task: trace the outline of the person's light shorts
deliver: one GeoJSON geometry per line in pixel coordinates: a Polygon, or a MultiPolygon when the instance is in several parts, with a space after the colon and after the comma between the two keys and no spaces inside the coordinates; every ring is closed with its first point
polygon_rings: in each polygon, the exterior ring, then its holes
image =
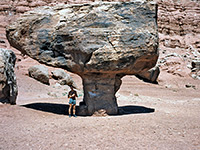
{"type": "Polygon", "coordinates": [[[76,104],[76,100],[74,100],[71,98],[70,97],[69,104],[77,105],[76,104]]]}

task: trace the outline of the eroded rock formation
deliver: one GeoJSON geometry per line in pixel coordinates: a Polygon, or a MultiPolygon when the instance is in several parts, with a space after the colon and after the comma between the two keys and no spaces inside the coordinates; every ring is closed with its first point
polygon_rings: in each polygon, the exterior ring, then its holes
{"type": "Polygon", "coordinates": [[[114,2],[68,5],[58,5],[54,7],[45,7],[37,9],[24,14],[20,19],[7,27],[7,37],[11,45],[26,54],[42,63],[62,68],[77,74],[83,79],[84,97],[82,105],[80,107],[79,113],[83,115],[91,115],[96,111],[103,109],[109,114],[117,114],[118,110],[115,94],[120,87],[122,77],[127,74],[134,75],[143,75],[156,65],[158,57],[158,39],[156,19],[156,5],[152,2],[148,3],[143,1],[137,1],[133,2],[114,2]]]}
{"type": "Polygon", "coordinates": [[[16,100],[18,92],[17,84],[16,79],[15,72],[14,74],[14,69],[16,58],[15,53],[10,50],[0,48],[0,102],[5,103],[16,104],[16,100]]]}

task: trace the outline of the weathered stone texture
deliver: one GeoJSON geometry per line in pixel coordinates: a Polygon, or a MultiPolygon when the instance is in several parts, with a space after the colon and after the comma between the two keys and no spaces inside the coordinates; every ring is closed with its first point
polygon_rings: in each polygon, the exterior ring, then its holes
{"type": "Polygon", "coordinates": [[[43,7],[27,13],[15,22],[7,27],[7,37],[11,45],[26,54],[42,63],[53,66],[59,67],[80,75],[83,79],[84,91],[84,102],[86,106],[86,114],[91,114],[100,109],[105,109],[110,114],[117,114],[117,105],[115,95],[121,84],[120,78],[127,74],[139,75],[142,74],[155,66],[158,56],[158,41],[157,26],[156,22],[157,12],[155,3],[149,3],[142,1],[135,1],[126,3],[114,2],[68,5],[60,5],[53,7],[43,7]]]}
{"type": "Polygon", "coordinates": [[[17,84],[16,79],[15,72],[14,74],[14,69],[16,58],[15,53],[10,50],[0,48],[0,102],[5,103],[16,104],[16,100],[18,92],[17,84]]]}
{"type": "Polygon", "coordinates": [[[42,65],[37,65],[30,67],[28,70],[29,76],[41,82],[42,83],[49,85],[50,84],[49,81],[49,77],[48,68],[42,65]]]}
{"type": "Polygon", "coordinates": [[[61,69],[57,69],[51,72],[52,73],[52,77],[57,80],[58,80],[58,83],[62,85],[69,85],[70,86],[71,85],[75,87],[76,89],[77,86],[74,81],[73,81],[71,76],[63,70],[61,69]]]}
{"type": "Polygon", "coordinates": [[[194,48],[200,48],[200,2],[197,1],[197,2],[189,0],[181,0],[180,2],[164,0],[163,1],[159,1],[158,6],[159,11],[158,12],[158,30],[160,34],[160,44],[164,46],[164,47],[175,48],[189,48],[191,44],[194,48]]]}

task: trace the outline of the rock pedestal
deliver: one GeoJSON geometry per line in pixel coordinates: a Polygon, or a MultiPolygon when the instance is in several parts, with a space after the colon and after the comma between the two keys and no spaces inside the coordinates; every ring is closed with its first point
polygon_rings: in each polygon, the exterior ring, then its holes
{"type": "Polygon", "coordinates": [[[65,5],[58,5],[54,7],[44,7],[28,12],[23,15],[15,22],[7,27],[6,33],[10,44],[22,52],[42,63],[53,66],[62,68],[71,72],[78,74],[83,79],[84,99],[80,107],[79,113],[85,115],[91,115],[96,111],[104,109],[109,114],[118,114],[115,92],[119,89],[121,82],[121,77],[125,75],[136,75],[149,78],[149,80],[156,80],[157,76],[152,71],[148,71],[155,66],[158,58],[158,40],[157,25],[156,21],[157,17],[157,8],[155,3],[142,0],[136,0],[131,2],[102,2],[87,4],[65,5]]]}
{"type": "Polygon", "coordinates": [[[121,82],[117,80],[119,80],[121,79],[114,74],[105,74],[97,73],[95,74],[89,74],[82,76],[83,80],[84,96],[84,102],[80,108],[81,115],[84,115],[84,113],[91,115],[95,112],[95,111],[103,109],[106,110],[106,113],[111,114],[117,114],[118,112],[118,107],[116,99],[115,94],[119,88],[121,82]]]}

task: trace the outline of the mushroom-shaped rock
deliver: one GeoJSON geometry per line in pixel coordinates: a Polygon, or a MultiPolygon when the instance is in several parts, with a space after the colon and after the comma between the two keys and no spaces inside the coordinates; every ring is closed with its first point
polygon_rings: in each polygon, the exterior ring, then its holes
{"type": "Polygon", "coordinates": [[[15,22],[7,27],[7,37],[11,45],[26,54],[42,63],[53,66],[62,68],[71,72],[78,74],[83,80],[84,98],[79,110],[79,114],[86,115],[91,115],[96,111],[103,109],[109,114],[118,114],[118,109],[115,94],[121,86],[121,78],[125,75],[143,75],[156,65],[158,54],[158,38],[156,18],[157,8],[155,3],[137,0],[130,2],[103,2],[87,4],[59,5],[52,7],[42,7],[26,13],[15,22]]]}

